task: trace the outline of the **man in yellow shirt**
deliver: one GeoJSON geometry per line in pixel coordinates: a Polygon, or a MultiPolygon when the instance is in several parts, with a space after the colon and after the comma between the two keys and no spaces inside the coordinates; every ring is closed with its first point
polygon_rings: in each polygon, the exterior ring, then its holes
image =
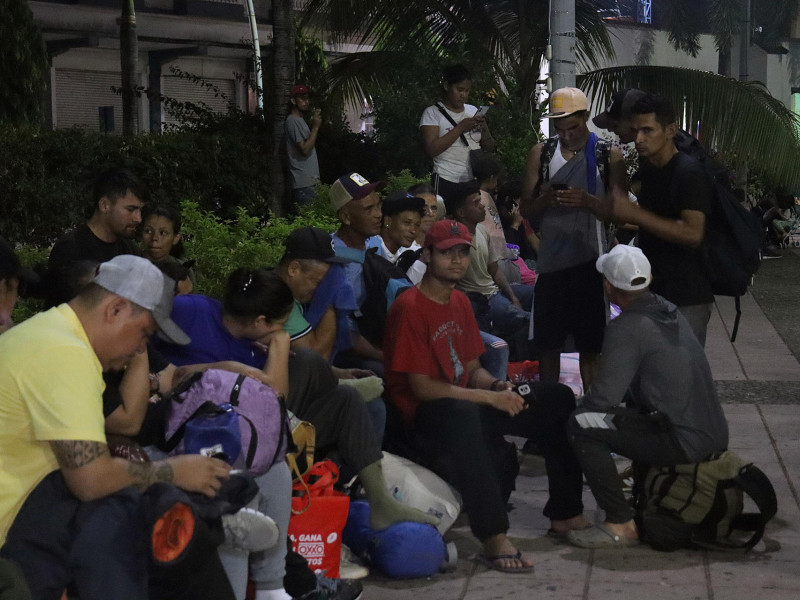
{"type": "Polygon", "coordinates": [[[124,254],[102,264],[91,284],[75,299],[29,319],[0,336],[0,541],[0,555],[20,565],[35,598],[58,598],[69,582],[75,585],[82,600],[110,598],[147,599],[147,533],[143,528],[135,488],[143,490],[156,482],[170,483],[187,490],[213,496],[230,474],[227,463],[198,455],[186,455],[152,463],[133,463],[110,455],[106,443],[102,409],[103,371],[123,368],[133,356],[144,350],[147,338],[158,331],[175,343],[186,343],[190,340],[170,319],[173,283],[146,259],[124,254]]]}

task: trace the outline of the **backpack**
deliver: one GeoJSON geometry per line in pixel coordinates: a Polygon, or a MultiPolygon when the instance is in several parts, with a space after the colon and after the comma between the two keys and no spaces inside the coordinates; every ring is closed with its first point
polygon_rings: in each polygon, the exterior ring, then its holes
{"type": "Polygon", "coordinates": [[[423,252],[423,248],[419,248],[416,250],[407,250],[400,254],[394,265],[404,273],[407,273],[409,268],[411,268],[419,258],[423,252]]]}
{"type": "MultiPolygon", "coordinates": [[[[704,268],[711,282],[712,290],[715,295],[734,296],[736,313],[731,335],[731,342],[735,342],[741,315],[740,297],[744,295],[760,265],[763,230],[757,218],[739,202],[732,192],[720,182],[720,174],[715,162],[708,157],[699,145],[683,143],[680,146],[687,149],[682,153],[693,157],[701,163],[711,183],[713,191],[710,215],[707,222],[703,253],[704,268]]],[[[677,169],[681,168],[679,163],[677,169]]]]}
{"type": "Polygon", "coordinates": [[[195,374],[177,386],[169,399],[165,400],[168,404],[163,442],[159,447],[170,454],[187,454],[186,433],[188,424],[208,413],[210,404],[219,407],[229,404],[238,417],[238,425],[241,437],[241,458],[233,464],[240,464],[252,475],[264,474],[275,464],[284,459],[292,437],[289,429],[287,411],[283,399],[270,387],[254,379],[232,372],[219,369],[210,369],[195,374]]]}
{"type": "Polygon", "coordinates": [[[727,450],[712,460],[695,464],[655,467],[649,468],[642,484],[637,486],[637,521],[644,540],[657,550],[667,551],[695,547],[717,550],[749,550],[762,538],[766,524],[777,513],[777,500],[773,486],[765,474],[752,464],[746,464],[734,453],[727,450]],[[755,503],[758,512],[743,513],[743,497],[746,493],[755,503]],[[734,532],[747,532],[749,537],[734,536],[734,532]]]}
{"type": "Polygon", "coordinates": [[[377,248],[370,248],[365,251],[363,266],[363,275],[366,294],[365,299],[357,315],[356,320],[361,335],[377,347],[381,346],[384,334],[387,314],[390,307],[396,297],[401,293],[413,285],[402,270],[381,256],[377,254],[377,248]]]}
{"type": "MultiPolygon", "coordinates": [[[[536,194],[543,183],[550,180],[549,166],[557,148],[558,144],[558,136],[554,136],[547,139],[543,144],[540,158],[539,177],[536,194]]],[[[606,189],[608,189],[609,160],[611,145],[607,140],[598,139],[595,146],[595,162],[606,189]]]]}

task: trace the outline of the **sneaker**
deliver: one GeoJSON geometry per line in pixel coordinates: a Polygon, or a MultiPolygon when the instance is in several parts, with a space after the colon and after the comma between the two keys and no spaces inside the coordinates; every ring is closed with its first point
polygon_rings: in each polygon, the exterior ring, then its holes
{"type": "Polygon", "coordinates": [[[333,579],[325,577],[323,573],[317,573],[317,588],[294,600],[360,600],[362,596],[362,585],[359,581],[344,579],[333,579]]]}
{"type": "Polygon", "coordinates": [[[223,515],[221,519],[225,537],[225,544],[236,549],[252,552],[260,551],[273,547],[277,542],[279,533],[275,522],[268,516],[252,508],[242,508],[237,513],[223,515]]]}
{"type": "Polygon", "coordinates": [[[341,548],[340,565],[339,571],[341,579],[361,579],[367,577],[369,574],[369,569],[354,558],[351,551],[348,546],[342,544],[341,548]]]}

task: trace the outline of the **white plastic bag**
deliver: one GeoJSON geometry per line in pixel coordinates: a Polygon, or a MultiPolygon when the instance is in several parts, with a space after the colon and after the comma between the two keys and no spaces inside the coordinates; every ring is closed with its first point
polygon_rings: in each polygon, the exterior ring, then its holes
{"type": "Polygon", "coordinates": [[[446,482],[433,472],[407,459],[383,451],[382,469],[389,490],[399,502],[440,518],[437,528],[442,535],[452,526],[460,513],[462,505],[462,500],[459,493],[446,482]]]}

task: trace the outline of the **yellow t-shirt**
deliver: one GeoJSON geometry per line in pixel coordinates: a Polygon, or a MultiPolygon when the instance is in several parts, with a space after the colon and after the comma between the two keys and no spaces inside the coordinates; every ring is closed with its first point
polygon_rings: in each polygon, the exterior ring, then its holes
{"type": "Polygon", "coordinates": [[[82,325],[71,308],[64,304],[33,317],[0,335],[0,546],[4,543],[9,528],[26,498],[45,476],[59,467],[48,440],[84,440],[106,443],[102,408],[102,394],[104,387],[101,365],[90,344],[82,325]]]}

